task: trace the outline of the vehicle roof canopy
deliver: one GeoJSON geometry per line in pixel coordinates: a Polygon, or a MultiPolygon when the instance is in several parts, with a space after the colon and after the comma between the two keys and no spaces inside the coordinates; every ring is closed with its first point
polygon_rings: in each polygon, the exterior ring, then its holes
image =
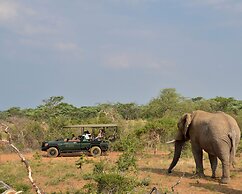
{"type": "Polygon", "coordinates": [[[93,134],[97,133],[96,129],[102,129],[106,131],[105,134],[106,134],[105,136],[111,140],[115,140],[117,137],[118,129],[118,125],[116,124],[84,124],[80,125],[69,125],[62,127],[68,129],[72,129],[81,130],[81,134],[83,134],[85,130],[87,130],[93,134]]]}
{"type": "Polygon", "coordinates": [[[85,129],[89,128],[90,130],[91,128],[91,133],[92,133],[97,129],[101,129],[99,128],[106,129],[104,130],[111,128],[109,129],[114,129],[115,133],[117,132],[117,128],[118,128],[117,124],[85,124],[81,125],[69,125],[62,127],[65,128],[69,128],[73,129],[73,128],[77,129],[81,129],[81,133],[84,133],[85,129]]]}
{"type": "Polygon", "coordinates": [[[62,127],[65,128],[106,128],[113,127],[117,127],[117,124],[86,124],[82,125],[69,125],[62,127]]]}

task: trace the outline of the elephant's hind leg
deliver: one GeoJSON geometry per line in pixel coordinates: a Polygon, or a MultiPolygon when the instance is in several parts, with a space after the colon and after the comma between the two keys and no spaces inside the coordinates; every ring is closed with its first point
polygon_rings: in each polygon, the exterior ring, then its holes
{"type": "Polygon", "coordinates": [[[229,183],[230,179],[230,165],[229,158],[229,154],[225,154],[220,157],[218,158],[221,160],[222,166],[222,174],[221,183],[225,184],[229,183]]]}
{"type": "Polygon", "coordinates": [[[217,162],[217,157],[213,155],[209,154],[208,154],[211,167],[212,171],[212,178],[216,178],[216,174],[217,162]]]}

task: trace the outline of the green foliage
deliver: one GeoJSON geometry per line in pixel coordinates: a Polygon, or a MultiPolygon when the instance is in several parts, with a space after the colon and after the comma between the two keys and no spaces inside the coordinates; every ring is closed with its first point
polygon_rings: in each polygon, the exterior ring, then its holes
{"type": "Polygon", "coordinates": [[[136,169],[136,161],[137,161],[136,157],[137,153],[139,153],[142,151],[143,147],[142,142],[133,134],[128,134],[127,136],[123,137],[121,142],[120,143],[121,148],[123,151],[123,153],[119,158],[117,162],[117,167],[119,171],[126,171],[132,169],[136,169]]]}
{"type": "Polygon", "coordinates": [[[31,190],[31,186],[26,184],[20,183],[18,183],[17,185],[16,183],[15,190],[20,191],[22,191],[26,193],[27,192],[31,190]]]}
{"type": "Polygon", "coordinates": [[[136,163],[137,161],[135,153],[129,152],[124,152],[119,158],[117,162],[118,170],[121,171],[127,171],[131,169],[136,169],[136,163]]]}
{"type": "Polygon", "coordinates": [[[143,179],[142,179],[139,184],[139,185],[144,186],[149,186],[151,181],[152,180],[148,177],[147,177],[143,179]]]}
{"type": "Polygon", "coordinates": [[[183,146],[181,157],[188,158],[194,157],[193,156],[191,146],[192,145],[188,142],[187,141],[184,145],[184,148],[183,146]]]}
{"type": "Polygon", "coordinates": [[[205,100],[207,99],[196,97],[198,98],[192,99],[194,106],[194,110],[201,110],[210,112],[214,112],[214,107],[216,107],[217,103],[216,101],[212,100],[205,100]]]}
{"type": "Polygon", "coordinates": [[[23,116],[23,112],[21,111],[20,107],[13,107],[9,109],[5,112],[9,115],[7,116],[23,116]]]}
{"type": "Polygon", "coordinates": [[[242,153],[242,140],[241,138],[239,145],[237,149],[237,153],[240,154],[238,153],[242,153]]]}
{"type": "MultiPolygon", "coordinates": [[[[44,142],[45,136],[45,135],[44,131],[39,122],[31,121],[26,125],[24,133],[25,144],[26,143],[28,144],[26,145],[34,148],[39,147],[39,146],[43,140],[44,142]]],[[[25,145],[24,146],[25,148],[25,145]]]]}
{"type": "Polygon", "coordinates": [[[128,177],[116,170],[118,166],[111,166],[106,162],[102,160],[101,161],[96,163],[94,166],[92,174],[86,174],[82,177],[86,180],[93,180],[96,184],[90,183],[86,185],[82,188],[86,190],[85,194],[86,193],[114,193],[112,194],[118,193],[116,194],[123,193],[128,193],[134,190],[135,187],[138,186],[138,182],[133,179],[135,178],[131,177],[128,177]]]}
{"type": "MultiPolygon", "coordinates": [[[[134,131],[133,136],[147,140],[153,134],[158,134],[160,137],[160,142],[162,143],[173,138],[176,131],[176,122],[181,115],[186,112],[191,112],[198,109],[211,112],[220,111],[226,112],[235,117],[240,127],[242,127],[242,101],[233,98],[217,97],[210,99],[206,99],[202,97],[186,98],[181,95],[173,88],[166,88],[162,90],[158,96],[150,100],[148,104],[142,105],[138,105],[135,103],[109,103],[99,104],[96,106],[90,106],[76,107],[70,104],[64,102],[64,96],[52,96],[44,100],[42,104],[35,108],[22,109],[18,107],[12,107],[5,111],[0,111],[0,119],[11,126],[12,130],[11,131],[13,139],[17,146],[22,149],[29,148],[35,149],[38,148],[43,140],[51,140],[66,137],[70,135],[70,131],[63,130],[63,126],[73,124],[117,123],[119,126],[119,133],[116,135],[121,138],[112,144],[112,149],[121,151],[125,150],[125,139],[127,135],[127,131],[134,131]],[[142,125],[138,126],[126,124],[135,121],[142,120],[142,125]]],[[[4,149],[2,145],[0,149],[4,149]]]]}
{"type": "Polygon", "coordinates": [[[97,193],[111,193],[116,194],[114,193],[121,194],[125,194],[132,191],[135,187],[137,184],[133,179],[125,177],[117,173],[111,173],[105,174],[107,173],[102,173],[98,175],[93,179],[97,182],[97,193]]]}
{"type": "Polygon", "coordinates": [[[141,114],[141,107],[134,103],[129,103],[125,104],[117,103],[115,106],[117,110],[117,112],[121,115],[123,119],[128,120],[132,120],[140,118],[141,114]]]}
{"type": "Polygon", "coordinates": [[[169,88],[161,90],[160,95],[156,98],[152,99],[146,108],[145,112],[144,114],[146,118],[160,118],[164,116],[166,114],[168,114],[174,111],[179,111],[180,103],[183,99],[180,94],[178,94],[174,88],[169,88]]]}
{"type": "Polygon", "coordinates": [[[161,142],[165,142],[171,138],[172,137],[173,137],[177,130],[177,119],[173,117],[164,117],[160,119],[158,119],[150,120],[144,127],[136,130],[135,132],[138,137],[145,134],[149,134],[153,132],[154,132],[160,136],[161,138],[160,137],[161,142]]]}
{"type": "Polygon", "coordinates": [[[105,163],[102,159],[101,161],[95,164],[94,166],[93,173],[95,174],[99,174],[104,173],[105,167],[105,163]]]}
{"type": "Polygon", "coordinates": [[[84,163],[85,165],[86,161],[85,154],[81,154],[79,158],[76,162],[77,163],[75,163],[78,169],[82,169],[84,163]]]}
{"type": "Polygon", "coordinates": [[[86,190],[81,192],[79,193],[81,194],[96,194],[97,193],[96,190],[96,185],[93,183],[89,183],[85,185],[84,186],[82,190],[86,190]]]}
{"type": "Polygon", "coordinates": [[[33,158],[38,161],[41,161],[42,160],[42,156],[40,152],[37,151],[33,154],[33,158]]]}
{"type": "Polygon", "coordinates": [[[210,99],[216,102],[214,105],[213,110],[216,111],[221,111],[237,114],[242,110],[242,101],[235,100],[233,97],[228,98],[222,97],[217,97],[212,99],[210,99]]]}

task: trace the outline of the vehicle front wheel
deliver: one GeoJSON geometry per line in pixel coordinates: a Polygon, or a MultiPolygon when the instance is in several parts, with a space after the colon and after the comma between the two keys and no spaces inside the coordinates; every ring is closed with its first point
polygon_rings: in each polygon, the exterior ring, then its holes
{"type": "Polygon", "coordinates": [[[57,148],[53,147],[52,147],[48,149],[47,152],[48,157],[57,157],[59,154],[59,152],[57,148]]]}
{"type": "Polygon", "coordinates": [[[95,157],[100,156],[102,152],[100,148],[101,147],[95,146],[93,146],[90,150],[91,155],[95,157]]]}

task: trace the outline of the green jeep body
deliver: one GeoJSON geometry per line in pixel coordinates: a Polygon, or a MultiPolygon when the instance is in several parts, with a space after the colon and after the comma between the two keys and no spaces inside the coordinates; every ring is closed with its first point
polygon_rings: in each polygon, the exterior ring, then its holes
{"type": "Polygon", "coordinates": [[[58,154],[65,153],[83,152],[87,152],[89,153],[93,156],[100,156],[102,153],[107,151],[109,147],[109,142],[105,140],[97,140],[99,139],[92,140],[88,140],[83,137],[84,136],[79,136],[77,140],[61,139],[53,141],[46,141],[42,142],[41,150],[43,151],[47,151],[48,156],[51,157],[56,157],[60,155],[58,154]]]}

